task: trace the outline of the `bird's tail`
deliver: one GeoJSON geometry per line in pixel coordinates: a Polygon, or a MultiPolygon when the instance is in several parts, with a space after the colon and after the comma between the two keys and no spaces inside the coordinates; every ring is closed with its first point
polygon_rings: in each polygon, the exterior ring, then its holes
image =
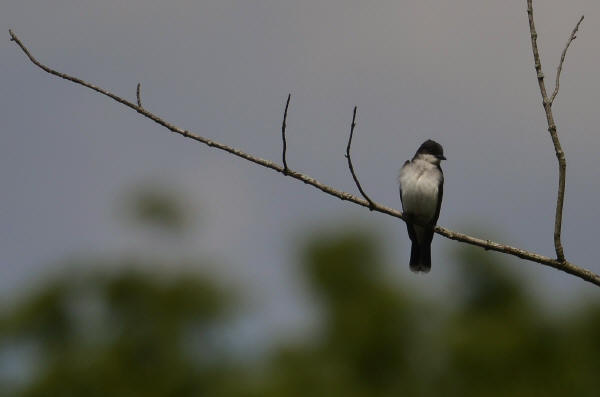
{"type": "Polygon", "coordinates": [[[431,268],[431,244],[424,244],[420,245],[413,241],[411,248],[410,265],[410,270],[414,272],[419,272],[428,273],[431,268]]]}

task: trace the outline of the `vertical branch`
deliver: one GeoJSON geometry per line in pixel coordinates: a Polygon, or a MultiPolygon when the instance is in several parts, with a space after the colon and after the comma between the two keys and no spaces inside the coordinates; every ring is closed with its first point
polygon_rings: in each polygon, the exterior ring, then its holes
{"type": "Polygon", "coordinates": [[[358,189],[362,195],[367,201],[369,204],[369,209],[372,211],[375,207],[374,203],[367,194],[363,190],[359,181],[355,173],[351,158],[350,151],[354,131],[356,124],[357,105],[355,106],[353,112],[353,117],[351,125],[350,133],[345,156],[348,161],[348,165],[352,176],[358,189]]]}
{"type": "Polygon", "coordinates": [[[284,165],[283,174],[287,174],[289,170],[287,163],[286,156],[287,147],[286,136],[287,118],[288,110],[291,98],[291,92],[288,96],[285,108],[283,121],[282,124],[282,138],[283,144],[282,155],[283,167],[284,165]]]}
{"type": "Polygon", "coordinates": [[[578,28],[584,17],[580,19],[572,33],[563,52],[557,72],[556,83],[556,87],[550,99],[546,90],[537,41],[538,35],[536,31],[534,22],[532,0],[527,0],[527,8],[533,54],[538,83],[543,102],[543,106],[546,116],[549,132],[554,146],[559,168],[559,179],[555,217],[554,238],[555,251],[559,262],[565,262],[564,251],[561,240],[562,216],[564,201],[566,174],[566,159],[559,140],[556,126],[552,112],[552,104],[558,92],[560,75],[566,52],[570,44],[575,39],[578,28]]]}

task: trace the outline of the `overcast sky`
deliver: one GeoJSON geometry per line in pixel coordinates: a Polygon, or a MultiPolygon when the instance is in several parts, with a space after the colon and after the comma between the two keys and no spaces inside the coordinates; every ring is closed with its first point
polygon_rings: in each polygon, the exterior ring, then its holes
{"type": "MultiPolygon", "coordinates": [[[[446,180],[440,224],[451,229],[492,238],[549,256],[555,255],[552,241],[557,177],[556,160],[542,109],[531,54],[525,0],[385,0],[381,1],[329,0],[152,0],[4,0],[0,8],[0,113],[2,120],[0,155],[0,253],[0,293],[8,293],[51,272],[55,263],[76,254],[119,252],[131,246],[132,235],[113,217],[119,194],[145,181],[163,181],[186,194],[202,219],[195,233],[177,246],[184,254],[201,253],[222,260],[221,274],[241,281],[262,295],[261,323],[283,328],[294,322],[297,288],[290,251],[301,231],[325,223],[364,221],[380,228],[389,259],[408,282],[443,298],[452,293],[450,280],[456,265],[444,257],[457,244],[438,236],[434,240],[432,273],[418,278],[407,269],[409,243],[404,223],[331,198],[302,183],[173,134],[107,98],[47,74],[33,66],[9,39],[10,27],[40,61],[134,100],[137,81],[142,82],[142,100],[147,109],[183,128],[271,160],[280,161],[280,125],[286,93],[293,92],[288,122],[288,165],[337,188],[357,194],[343,157],[353,105],[360,106],[352,157],[364,188],[380,203],[400,208],[396,179],[399,168],[425,139],[432,138],[443,144],[448,161],[443,164],[446,180]]],[[[600,133],[598,126],[600,95],[600,3],[596,0],[547,0],[534,2],[544,71],[551,89],[560,52],[581,13],[586,15],[581,32],[569,51],[554,112],[568,165],[563,237],[567,259],[600,273],[597,256],[600,189],[600,133]]],[[[515,267],[556,301],[574,297],[597,300],[596,288],[581,280],[539,265],[515,260],[515,267]]]]}

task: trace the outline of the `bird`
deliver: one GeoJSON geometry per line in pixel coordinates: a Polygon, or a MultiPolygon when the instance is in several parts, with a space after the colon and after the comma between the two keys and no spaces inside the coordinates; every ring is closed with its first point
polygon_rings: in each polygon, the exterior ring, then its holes
{"type": "Polygon", "coordinates": [[[420,146],[411,160],[407,160],[401,168],[399,178],[400,196],[408,232],[412,245],[409,265],[411,271],[416,272],[428,273],[431,268],[431,244],[433,237],[433,230],[439,217],[443,194],[444,177],[440,164],[442,160],[446,160],[442,146],[433,140],[429,139],[420,146]]]}

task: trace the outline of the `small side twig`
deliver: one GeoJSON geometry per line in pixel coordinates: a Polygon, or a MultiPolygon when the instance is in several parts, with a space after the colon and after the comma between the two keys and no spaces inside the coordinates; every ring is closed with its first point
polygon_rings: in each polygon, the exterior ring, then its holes
{"type": "Polygon", "coordinates": [[[141,95],[141,83],[138,82],[136,90],[136,95],[138,107],[142,108],[141,95]]]}
{"type": "Polygon", "coordinates": [[[291,93],[289,93],[287,98],[282,125],[282,143],[283,141],[282,155],[283,167],[284,165],[283,172],[286,176],[289,170],[287,163],[286,156],[287,147],[286,136],[287,118],[288,110],[291,98],[291,93]]]}
{"type": "Polygon", "coordinates": [[[353,178],[357,187],[361,194],[369,204],[369,208],[372,212],[375,207],[375,204],[370,198],[364,191],[355,173],[351,158],[350,152],[353,135],[356,124],[357,105],[355,106],[353,112],[353,117],[345,156],[347,158],[350,171],[353,178]]]}
{"type": "Polygon", "coordinates": [[[582,15],[572,32],[562,52],[560,61],[557,70],[555,85],[555,88],[549,100],[551,106],[552,105],[558,93],[560,84],[560,77],[565,59],[567,51],[572,41],[576,39],[579,28],[585,16],[582,15]]]}

